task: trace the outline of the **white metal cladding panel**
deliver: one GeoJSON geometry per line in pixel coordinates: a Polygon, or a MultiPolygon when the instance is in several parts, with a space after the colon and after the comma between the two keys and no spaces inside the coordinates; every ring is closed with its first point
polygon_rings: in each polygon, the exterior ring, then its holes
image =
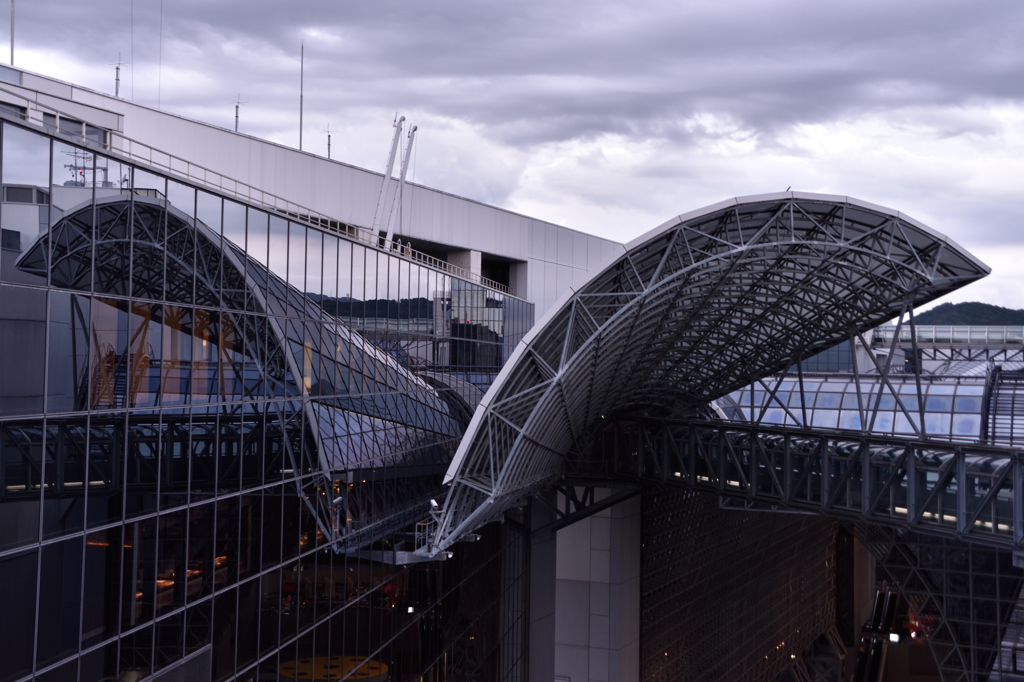
{"type": "MultiPolygon", "coordinates": [[[[382,181],[382,175],[261,140],[37,76],[24,73],[25,95],[49,100],[54,107],[112,129],[122,130],[127,136],[336,219],[365,227],[370,227],[382,181]]],[[[606,253],[613,242],[435,190],[408,185],[405,199],[406,219],[400,232],[405,235],[520,260],[535,258],[585,269],[593,252],[606,253]]]]}

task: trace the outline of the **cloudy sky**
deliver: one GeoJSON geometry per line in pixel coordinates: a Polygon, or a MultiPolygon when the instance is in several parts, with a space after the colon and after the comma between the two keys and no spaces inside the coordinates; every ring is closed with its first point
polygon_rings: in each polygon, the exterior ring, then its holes
{"type": "Polygon", "coordinates": [[[846,194],[901,210],[950,236],[993,266],[993,275],[950,300],[983,300],[1024,309],[1024,4],[1018,0],[858,2],[724,1],[613,3],[595,0],[393,2],[224,0],[37,0],[17,3],[15,65],[112,93],[117,56],[131,64],[122,70],[122,95],[137,102],[228,127],[233,126],[233,99],[242,95],[241,131],[297,147],[298,141],[299,45],[305,41],[305,149],[326,155],[328,125],[332,133],[332,158],[383,171],[396,111],[420,127],[410,176],[414,181],[617,240],[627,240],[675,215],[731,196],[787,189],[846,194]]]}

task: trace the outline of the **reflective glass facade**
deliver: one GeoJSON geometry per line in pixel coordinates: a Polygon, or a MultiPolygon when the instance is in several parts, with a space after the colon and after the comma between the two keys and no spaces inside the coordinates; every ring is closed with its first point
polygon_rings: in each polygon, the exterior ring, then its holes
{"type": "Polygon", "coordinates": [[[520,663],[498,649],[498,635],[522,626],[522,542],[514,533],[493,527],[445,561],[402,565],[397,554],[412,548],[416,522],[423,519],[479,398],[534,320],[532,304],[282,216],[253,208],[88,148],[4,120],[0,148],[3,197],[0,218],[0,577],[6,597],[0,632],[0,681],[131,679],[176,675],[183,679],[442,679],[446,672],[512,670],[520,663]]]}

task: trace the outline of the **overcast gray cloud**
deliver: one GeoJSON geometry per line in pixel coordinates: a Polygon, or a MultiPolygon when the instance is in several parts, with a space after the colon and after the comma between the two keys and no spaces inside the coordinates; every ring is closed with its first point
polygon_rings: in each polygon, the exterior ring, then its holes
{"type": "Polygon", "coordinates": [[[123,73],[122,94],[147,104],[229,127],[234,123],[230,100],[242,93],[242,130],[286,144],[297,145],[299,41],[306,44],[306,149],[325,154],[327,125],[333,130],[333,157],[378,170],[382,169],[396,110],[420,127],[413,175],[422,183],[624,241],[678,213],[734,195],[786,189],[845,193],[903,210],[963,243],[996,268],[994,276],[961,295],[1024,307],[1024,239],[1021,185],[1024,174],[1024,7],[1019,1],[953,2],[647,2],[639,5],[573,0],[534,2],[301,2],[163,0],[162,42],[160,38],[160,0],[108,0],[78,3],[38,0],[18,4],[16,64],[109,92],[117,53],[132,64],[123,73]]]}

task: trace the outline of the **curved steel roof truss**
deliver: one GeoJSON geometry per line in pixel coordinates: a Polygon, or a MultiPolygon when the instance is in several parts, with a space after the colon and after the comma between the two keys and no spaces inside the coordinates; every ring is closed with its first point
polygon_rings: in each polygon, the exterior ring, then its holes
{"type": "Polygon", "coordinates": [[[850,338],[987,274],[989,268],[940,234],[896,212],[845,197],[786,193],[735,199],[675,219],[627,245],[625,251],[565,298],[525,337],[478,408],[445,480],[452,484],[445,505],[435,516],[438,524],[431,553],[447,547],[462,534],[482,525],[559,475],[565,459],[587,455],[598,422],[610,415],[636,414],[674,416],[705,414],[710,401],[850,338]]]}

